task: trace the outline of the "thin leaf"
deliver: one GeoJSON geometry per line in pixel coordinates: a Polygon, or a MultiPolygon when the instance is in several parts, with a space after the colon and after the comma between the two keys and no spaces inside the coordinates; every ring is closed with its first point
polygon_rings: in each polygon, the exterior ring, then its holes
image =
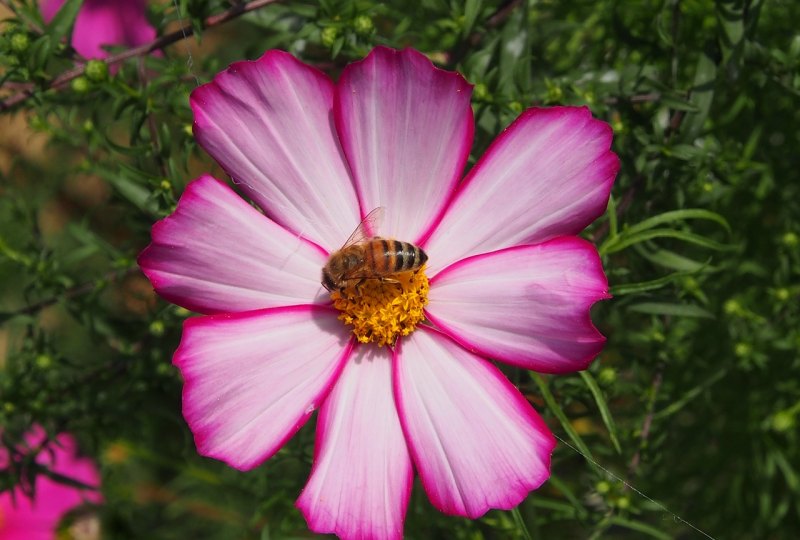
{"type": "Polygon", "coordinates": [[[624,231],[613,241],[606,241],[599,249],[600,255],[606,255],[624,250],[629,247],[639,243],[658,238],[671,238],[717,251],[726,251],[736,249],[737,246],[725,244],[718,242],[697,234],[669,229],[652,229],[632,234],[628,231],[624,231]]]}
{"type": "Polygon", "coordinates": [[[638,253],[651,262],[658,265],[669,269],[676,270],[689,274],[694,273],[705,267],[710,271],[716,270],[716,268],[705,263],[688,258],[666,249],[658,249],[650,251],[640,245],[634,246],[638,253]]]}
{"type": "Polygon", "coordinates": [[[601,390],[592,375],[586,371],[581,371],[579,374],[589,389],[593,396],[600,412],[602,418],[610,437],[612,443],[618,454],[621,454],[621,447],[619,443],[613,418],[601,390]]]}
{"type": "Polygon", "coordinates": [[[713,221],[725,228],[727,232],[731,233],[731,228],[727,221],[719,214],[703,209],[685,209],[666,212],[644,220],[626,229],[627,232],[637,232],[649,229],[663,224],[693,219],[697,219],[713,221]]]}
{"type": "Polygon", "coordinates": [[[678,411],[723,377],[727,374],[727,369],[721,369],[701,384],[696,386],[687,392],[680,398],[673,402],[668,406],[654,414],[652,418],[657,419],[670,416],[678,411]]]}
{"type": "Polygon", "coordinates": [[[49,33],[56,42],[66,36],[72,26],[83,3],[83,0],[66,0],[55,15],[48,26],[49,33]]]}
{"type": "Polygon", "coordinates": [[[628,306],[628,310],[638,312],[656,315],[665,315],[714,319],[714,315],[710,312],[698,306],[690,304],[682,304],[651,302],[646,302],[628,306]]]}
{"type": "Polygon", "coordinates": [[[633,283],[615,285],[610,288],[610,293],[614,296],[623,296],[629,294],[634,294],[658,289],[672,283],[680,278],[699,273],[696,271],[691,272],[675,272],[665,276],[652,280],[633,283]]]}
{"type": "Polygon", "coordinates": [[[583,456],[594,466],[594,459],[592,454],[589,449],[575,430],[571,424],[563,411],[556,402],[546,382],[542,376],[536,373],[531,372],[531,377],[536,383],[549,409],[557,418],[561,424],[564,430],[583,456]]]}
{"type": "Polygon", "coordinates": [[[647,524],[637,521],[631,520],[617,516],[609,518],[608,522],[613,525],[622,527],[639,532],[660,540],[672,540],[673,536],[657,529],[647,524]]]}
{"type": "Polygon", "coordinates": [[[522,536],[525,540],[533,540],[531,535],[525,522],[522,517],[518,507],[514,507],[510,512],[513,518],[517,530],[521,532],[522,536]]]}

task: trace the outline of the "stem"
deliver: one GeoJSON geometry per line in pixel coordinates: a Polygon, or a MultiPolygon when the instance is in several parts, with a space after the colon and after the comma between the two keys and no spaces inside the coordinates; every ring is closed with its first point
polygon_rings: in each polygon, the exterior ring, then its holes
{"type": "MultiPolygon", "coordinates": [[[[187,25],[175,31],[157,38],[150,42],[108,57],[102,60],[110,66],[118,64],[130,58],[146,55],[154,51],[162,49],[194,34],[194,30],[191,25],[187,25]]],[[[244,14],[261,8],[267,5],[277,2],[279,0],[254,0],[249,2],[235,5],[223,12],[209,17],[204,21],[204,27],[209,28],[223,24],[244,14]]],[[[61,88],[74,79],[84,74],[85,65],[80,65],[64,72],[54,78],[44,89],[61,88]]],[[[26,100],[34,95],[35,89],[30,89],[15,94],[0,102],[0,111],[4,111],[26,100]]]]}

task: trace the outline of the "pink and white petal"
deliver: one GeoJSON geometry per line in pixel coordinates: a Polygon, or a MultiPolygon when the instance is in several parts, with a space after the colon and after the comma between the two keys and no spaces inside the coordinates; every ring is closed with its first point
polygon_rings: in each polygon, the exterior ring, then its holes
{"type": "Polygon", "coordinates": [[[437,69],[426,56],[411,49],[400,51],[377,46],[364,60],[348,65],[343,72],[337,86],[335,105],[336,126],[357,186],[362,210],[366,212],[380,206],[387,208],[381,234],[410,241],[419,240],[422,233],[435,222],[461,176],[471,146],[474,129],[472,110],[470,104],[471,86],[460,74],[437,69]]]}
{"type": "Polygon", "coordinates": [[[344,539],[401,539],[413,476],[411,463],[392,394],[391,352],[387,348],[359,347],[348,362],[321,410],[318,419],[314,464],[310,478],[297,503],[312,530],[319,533],[333,533],[344,539]]]}
{"type": "Polygon", "coordinates": [[[307,420],[313,411],[321,404],[350,354],[352,345],[349,333],[336,317],[338,312],[330,308],[309,305],[269,309],[237,314],[224,314],[188,319],[185,324],[182,340],[173,360],[184,378],[183,399],[183,414],[193,434],[199,454],[221,460],[239,470],[249,470],[271,457],[307,420]]]}
{"type": "Polygon", "coordinates": [[[333,126],[332,113],[334,87],[329,78],[317,70],[302,63],[286,52],[270,50],[258,60],[234,63],[210,82],[193,91],[190,101],[195,116],[194,131],[200,144],[271,218],[296,234],[307,238],[329,251],[339,249],[361,220],[354,188],[333,126]]]}
{"type": "Polygon", "coordinates": [[[174,213],[153,226],[152,242],[139,256],[138,263],[160,295],[172,302],[201,313],[238,312],[270,307],[327,302],[327,295],[321,295],[320,272],[328,257],[320,248],[277,225],[243,200],[228,186],[212,177],[205,175],[189,184],[185,190],[174,213]]]}
{"type": "Polygon", "coordinates": [[[609,298],[607,281],[597,251],[589,242],[575,237],[563,237],[533,246],[521,246],[464,259],[446,268],[432,279],[426,315],[439,328],[466,348],[484,356],[544,373],[564,373],[585,369],[602,349],[605,339],[593,325],[590,316],[590,307],[598,300],[609,298]]]}
{"type": "Polygon", "coordinates": [[[619,167],[618,157],[610,150],[612,131],[609,124],[593,118],[588,108],[566,107],[528,109],[498,137],[470,172],[439,223],[423,246],[431,258],[428,263],[429,276],[460,259],[517,245],[539,243],[555,237],[577,234],[605,211],[611,187],[619,167]]]}
{"type": "Polygon", "coordinates": [[[413,460],[424,488],[435,507],[448,514],[477,518],[490,509],[512,509],[548,478],[551,454],[556,440],[533,408],[499,371],[487,361],[469,352],[439,332],[419,326],[412,335],[402,340],[394,358],[394,390],[400,418],[413,460]]]}

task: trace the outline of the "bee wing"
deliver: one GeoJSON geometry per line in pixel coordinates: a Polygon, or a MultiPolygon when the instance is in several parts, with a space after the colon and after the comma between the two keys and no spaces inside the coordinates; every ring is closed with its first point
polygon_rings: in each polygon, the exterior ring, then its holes
{"type": "Polygon", "coordinates": [[[368,213],[340,249],[344,249],[349,246],[362,242],[376,235],[382,222],[385,211],[385,207],[377,207],[368,213]]]}

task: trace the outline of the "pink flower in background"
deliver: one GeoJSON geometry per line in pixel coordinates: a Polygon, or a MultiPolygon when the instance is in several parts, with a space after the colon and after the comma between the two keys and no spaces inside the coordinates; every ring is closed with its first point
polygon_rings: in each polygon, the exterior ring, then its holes
{"type": "Polygon", "coordinates": [[[563,107],[527,110],[500,135],[461,182],[474,131],[469,85],[459,74],[438,69],[419,52],[378,47],[365,60],[346,66],[338,83],[286,53],[270,50],[258,61],[236,63],[191,95],[196,138],[264,213],[253,208],[224,183],[205,175],[188,185],[175,212],[152,228],[153,241],[138,258],[142,268],[162,297],[206,316],[188,319],[174,361],[184,376],[183,411],[201,453],[247,471],[270,457],[320,408],[312,474],[297,503],[312,529],[349,538],[400,538],[415,469],[433,505],[445,513],[476,518],[492,508],[511,509],[547,479],[555,438],[525,398],[488,359],[552,374],[585,369],[602,349],[604,338],[591,323],[589,309],[595,301],[608,297],[606,280],[595,247],[575,235],[604,212],[619,160],[610,150],[612,131],[585,108],[563,107]],[[416,244],[430,257],[424,269],[398,284],[369,280],[331,296],[320,285],[321,269],[366,214],[378,206],[386,209],[380,235],[416,244]],[[360,343],[388,334],[391,348],[360,343]],[[425,319],[409,326],[407,318],[419,313],[425,319]],[[358,330],[357,317],[363,317],[368,330],[358,330]],[[383,303],[386,290],[398,292],[383,303]]]}
{"type": "MultiPolygon", "coordinates": [[[[112,46],[122,46],[135,47],[153,40],[157,34],[146,18],[147,0],[84,0],[75,22],[72,38],[72,46],[83,58],[100,59],[108,57],[110,53],[103,47],[112,46]]],[[[43,0],[42,5],[42,14],[46,22],[50,21],[66,0],[43,0]]]]}
{"type": "MultiPolygon", "coordinates": [[[[58,523],[68,511],[84,503],[102,503],[102,495],[94,490],[81,489],[57,482],[41,474],[36,477],[34,489],[35,499],[29,498],[19,486],[11,492],[0,493],[0,540],[54,540],[58,523]]],[[[90,459],[77,456],[77,444],[70,434],[60,434],[37,455],[37,463],[47,467],[59,474],[90,486],[100,486],[100,477],[97,467],[90,459]]],[[[26,437],[26,442],[29,448],[36,448],[44,442],[46,435],[40,427],[36,427],[26,437]]],[[[0,468],[8,468],[8,456],[3,453],[0,457],[0,468]]]]}

